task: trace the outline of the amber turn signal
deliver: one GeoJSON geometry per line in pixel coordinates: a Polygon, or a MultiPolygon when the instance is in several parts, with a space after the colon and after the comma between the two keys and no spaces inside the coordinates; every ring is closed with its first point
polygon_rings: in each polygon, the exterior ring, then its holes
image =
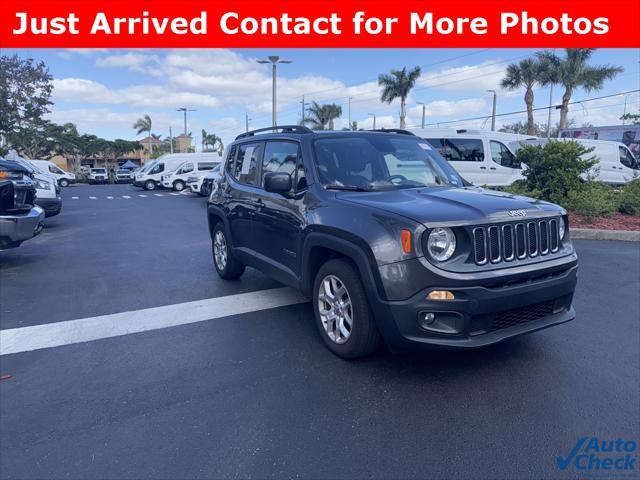
{"type": "Polygon", "coordinates": [[[427,296],[428,301],[429,300],[454,300],[455,298],[454,294],[452,292],[444,290],[434,290],[436,291],[431,291],[427,296]]]}
{"type": "Polygon", "coordinates": [[[401,235],[401,240],[403,252],[406,254],[408,254],[412,252],[412,244],[411,237],[412,239],[411,232],[408,230],[402,230],[401,235]]]}

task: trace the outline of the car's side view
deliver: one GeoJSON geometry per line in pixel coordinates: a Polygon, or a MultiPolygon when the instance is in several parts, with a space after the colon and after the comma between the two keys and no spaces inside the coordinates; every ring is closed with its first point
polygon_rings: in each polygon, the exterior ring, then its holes
{"type": "Polygon", "coordinates": [[[430,346],[452,348],[479,347],[571,320],[575,315],[571,303],[576,283],[577,257],[569,238],[566,211],[548,202],[467,186],[453,168],[425,141],[405,131],[315,132],[299,125],[257,130],[238,136],[228,149],[221,180],[209,199],[207,211],[214,266],[222,279],[237,279],[249,265],[304,293],[313,303],[317,326],[327,346],[340,357],[354,358],[373,352],[383,341],[393,350],[430,346]]]}

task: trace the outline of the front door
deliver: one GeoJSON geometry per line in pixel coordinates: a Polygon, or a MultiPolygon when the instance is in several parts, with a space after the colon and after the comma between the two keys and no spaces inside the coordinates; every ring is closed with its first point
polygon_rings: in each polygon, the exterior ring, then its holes
{"type": "Polygon", "coordinates": [[[256,195],[256,211],[254,219],[254,249],[263,256],[263,260],[294,276],[298,270],[301,237],[305,216],[304,211],[305,205],[306,179],[300,156],[298,143],[291,141],[267,141],[261,169],[261,188],[256,195]],[[269,172],[283,172],[289,174],[292,179],[292,191],[287,195],[264,191],[264,175],[269,172]]]}

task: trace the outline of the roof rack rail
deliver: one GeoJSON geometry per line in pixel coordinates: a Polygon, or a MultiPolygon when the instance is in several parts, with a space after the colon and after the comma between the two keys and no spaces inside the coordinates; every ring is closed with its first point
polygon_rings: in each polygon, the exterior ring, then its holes
{"type": "Polygon", "coordinates": [[[373,129],[368,131],[376,132],[395,133],[405,135],[415,136],[416,135],[412,132],[404,129],[397,129],[393,128],[391,129],[382,128],[378,129],[373,129]]]}
{"type": "Polygon", "coordinates": [[[276,133],[279,129],[283,133],[295,133],[299,134],[312,133],[314,132],[306,126],[296,125],[282,125],[284,126],[267,127],[254,130],[243,133],[237,136],[236,140],[247,137],[253,136],[257,133],[270,131],[276,133]]]}

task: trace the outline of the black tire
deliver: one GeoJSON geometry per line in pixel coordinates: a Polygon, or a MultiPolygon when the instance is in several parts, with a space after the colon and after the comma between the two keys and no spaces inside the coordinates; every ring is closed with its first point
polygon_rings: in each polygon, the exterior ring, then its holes
{"type": "Polygon", "coordinates": [[[179,180],[176,180],[173,185],[173,189],[178,192],[180,192],[184,190],[185,188],[185,184],[183,181],[179,180]]]}
{"type": "Polygon", "coordinates": [[[244,272],[246,267],[234,257],[229,245],[228,236],[225,228],[223,222],[218,222],[213,229],[212,240],[212,255],[214,266],[218,274],[222,279],[229,280],[234,280],[239,278],[244,272]],[[224,240],[224,249],[226,253],[226,261],[222,266],[216,258],[216,240],[220,234],[224,240]]]}
{"type": "Polygon", "coordinates": [[[154,181],[150,180],[146,181],[143,188],[145,189],[143,190],[155,190],[156,188],[156,184],[154,181]]]}
{"type": "Polygon", "coordinates": [[[365,291],[358,270],[350,261],[343,259],[334,259],[326,263],[319,269],[314,283],[313,296],[313,302],[316,324],[323,339],[328,348],[336,355],[345,359],[353,359],[366,356],[374,352],[380,347],[382,340],[371,311],[365,291]],[[338,343],[330,338],[321,318],[319,303],[319,290],[324,279],[329,275],[337,277],[346,288],[351,302],[352,326],[350,334],[345,343],[338,343]]]}
{"type": "Polygon", "coordinates": [[[68,180],[63,178],[59,181],[59,185],[64,188],[68,187],[69,186],[69,182],[68,180]]]}

